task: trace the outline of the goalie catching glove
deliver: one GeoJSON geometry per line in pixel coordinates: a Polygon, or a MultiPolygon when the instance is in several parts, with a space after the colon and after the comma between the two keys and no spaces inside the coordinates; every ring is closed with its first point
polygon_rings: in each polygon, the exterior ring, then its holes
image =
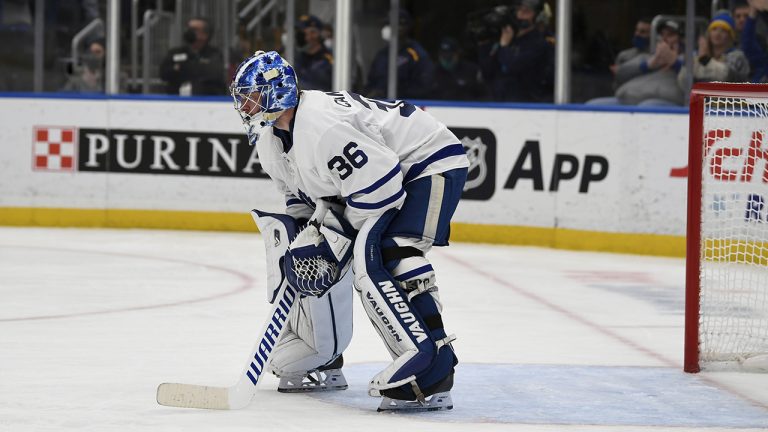
{"type": "Polygon", "coordinates": [[[354,240],[354,230],[338,216],[342,229],[328,227],[316,222],[310,222],[289,245],[283,263],[287,281],[294,289],[307,296],[321,297],[342,278],[350,267],[354,240]]]}

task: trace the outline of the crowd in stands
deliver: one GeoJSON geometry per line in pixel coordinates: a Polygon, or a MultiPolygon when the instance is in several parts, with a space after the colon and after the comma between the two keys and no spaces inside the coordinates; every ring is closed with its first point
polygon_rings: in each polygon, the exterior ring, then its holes
{"type": "MultiPolygon", "coordinates": [[[[388,26],[382,27],[382,39],[397,39],[397,94],[398,98],[473,101],[552,102],[555,70],[555,40],[551,25],[552,12],[545,0],[517,0],[513,6],[498,6],[487,11],[476,20],[481,24],[470,31],[440,38],[439,45],[430,51],[414,38],[414,20],[406,10],[400,10],[397,34],[391,34],[388,26]]],[[[629,47],[619,52],[608,69],[613,79],[613,93],[590,99],[585,103],[597,105],[683,106],[689,80],[685,63],[684,22],[672,19],[658,21],[653,29],[651,16],[637,19],[629,47]]],[[[693,81],[768,82],[768,0],[733,0],[731,9],[717,11],[710,19],[705,32],[698,37],[693,56],[693,81]]],[[[183,45],[170,48],[158,68],[167,93],[178,95],[224,95],[227,91],[228,74],[241,59],[251,53],[254,47],[233,54],[229,65],[225,65],[221,50],[210,42],[214,32],[212,24],[204,16],[188,20],[183,45]]],[[[333,28],[315,16],[305,15],[297,20],[294,65],[302,89],[331,90],[333,69],[333,28]]],[[[69,77],[59,90],[79,92],[103,92],[105,45],[103,37],[89,40],[78,64],[71,67],[69,77]]],[[[368,68],[355,65],[355,90],[370,97],[387,98],[390,49],[386,46],[377,52],[368,68]]],[[[0,35],[7,40],[25,38],[25,47],[29,47],[31,16],[25,0],[0,0],[0,35]]],[[[12,89],[14,82],[30,81],[18,51],[7,50],[0,61],[3,72],[0,88],[12,89]]],[[[93,1],[81,1],[85,15],[94,13],[93,1]]]]}
{"type": "MultiPolygon", "coordinates": [[[[672,20],[663,21],[656,28],[658,42],[653,52],[649,52],[650,18],[641,18],[637,23],[633,37],[633,46],[619,53],[611,69],[614,75],[615,96],[590,99],[587,104],[611,104],[657,106],[680,106],[685,104],[684,97],[688,82],[687,69],[685,68],[682,23],[672,20]]],[[[715,13],[703,34],[699,35],[693,57],[693,82],[746,82],[763,83],[768,82],[767,68],[768,64],[768,35],[764,33],[768,20],[768,2],[761,0],[736,1],[732,10],[720,10],[715,13]],[[763,33],[756,31],[761,22],[763,33]]]]}

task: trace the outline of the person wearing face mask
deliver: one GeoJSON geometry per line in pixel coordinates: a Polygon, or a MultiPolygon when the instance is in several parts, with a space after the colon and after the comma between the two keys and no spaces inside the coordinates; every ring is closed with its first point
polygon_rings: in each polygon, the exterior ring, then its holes
{"type": "Polygon", "coordinates": [[[617,88],[613,97],[603,97],[592,99],[585,103],[592,105],[627,105],[650,106],[680,106],[685,103],[683,90],[678,81],[678,73],[683,69],[684,53],[681,38],[681,25],[677,21],[668,20],[660,23],[656,29],[658,38],[654,52],[639,53],[616,68],[615,81],[617,88]]]}
{"type": "MultiPolygon", "coordinates": [[[[407,11],[400,9],[398,26],[399,30],[396,36],[398,40],[397,67],[397,98],[427,98],[432,90],[434,74],[434,65],[428,54],[422,45],[408,36],[411,29],[411,18],[407,11]]],[[[371,65],[365,90],[370,97],[377,98],[387,97],[388,79],[389,46],[385,46],[378,51],[371,65]]],[[[390,29],[387,25],[382,28],[382,39],[389,41],[392,35],[390,29]]]]}
{"type": "Polygon", "coordinates": [[[91,42],[87,52],[82,55],[80,64],[73,67],[73,71],[61,91],[68,92],[91,93],[104,93],[104,72],[105,50],[105,44],[103,39],[98,39],[91,42]]]}
{"type": "MultiPolygon", "coordinates": [[[[638,58],[640,56],[649,56],[650,39],[651,29],[651,19],[647,17],[641,17],[636,23],[635,29],[631,42],[632,46],[619,52],[613,64],[609,66],[610,71],[614,77],[613,84],[613,90],[616,90],[630,78],[634,77],[633,71],[638,68],[631,60],[638,58]]],[[[608,97],[601,97],[590,99],[586,104],[619,104],[618,99],[613,96],[608,97]]]]}
{"type": "Polygon", "coordinates": [[[515,11],[515,23],[502,26],[498,42],[480,46],[478,50],[480,65],[484,80],[489,83],[489,89],[495,101],[534,102],[552,102],[552,90],[542,78],[542,74],[551,69],[554,59],[553,47],[535,25],[537,16],[544,10],[542,0],[520,0],[515,11]]]}
{"type": "Polygon", "coordinates": [[[477,100],[484,99],[484,89],[479,80],[480,73],[477,65],[462,58],[457,40],[451,37],[444,37],[440,44],[438,54],[438,62],[435,69],[434,84],[432,98],[447,100],[477,100]]]}
{"type": "Polygon", "coordinates": [[[323,23],[315,16],[304,15],[299,18],[298,27],[304,43],[296,54],[294,69],[301,84],[301,89],[330,91],[332,83],[333,57],[329,49],[325,46],[322,35],[323,23]]]}
{"type": "Polygon", "coordinates": [[[183,35],[184,45],[168,51],[160,66],[160,77],[166,84],[166,93],[184,96],[197,95],[219,95],[226,94],[227,88],[225,81],[225,66],[221,50],[209,44],[213,31],[212,24],[205,18],[197,17],[189,20],[186,30],[183,35]]]}
{"type": "MultiPolygon", "coordinates": [[[[632,47],[620,51],[610,69],[612,74],[616,75],[618,68],[630,60],[641,54],[645,54],[649,52],[651,27],[651,20],[646,17],[642,17],[637,21],[632,39],[632,47]]],[[[615,82],[615,87],[619,87],[618,86],[615,82]]]]}

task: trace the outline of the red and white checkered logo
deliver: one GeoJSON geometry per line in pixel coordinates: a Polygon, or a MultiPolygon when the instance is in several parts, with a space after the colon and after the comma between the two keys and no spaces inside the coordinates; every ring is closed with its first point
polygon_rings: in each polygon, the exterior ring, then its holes
{"type": "Polygon", "coordinates": [[[72,127],[36,127],[34,131],[34,145],[33,154],[34,160],[33,167],[37,170],[62,171],[70,171],[74,170],[74,165],[76,142],[76,130],[72,127]]]}

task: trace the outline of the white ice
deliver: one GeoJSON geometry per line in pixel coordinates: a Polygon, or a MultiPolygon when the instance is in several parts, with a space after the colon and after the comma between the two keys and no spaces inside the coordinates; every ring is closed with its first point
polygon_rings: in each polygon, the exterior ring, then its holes
{"type": "Polygon", "coordinates": [[[348,391],[316,396],[277,393],[275,378],[267,377],[249,408],[238,411],[209,411],[162,407],[155,403],[155,389],[160,382],[183,382],[221,386],[233,384],[242,369],[266,313],[263,246],[257,234],[174,231],[0,228],[0,431],[284,431],[491,431],[555,431],[764,430],[768,428],[768,374],[711,372],[694,375],[682,373],[684,261],[679,259],[456,243],[430,252],[445,306],[443,318],[449,332],[459,336],[454,345],[461,362],[457,369],[453,411],[413,415],[376,413],[377,400],[365,395],[367,380],[389,357],[356,299],[354,339],[345,354],[348,391]]]}

